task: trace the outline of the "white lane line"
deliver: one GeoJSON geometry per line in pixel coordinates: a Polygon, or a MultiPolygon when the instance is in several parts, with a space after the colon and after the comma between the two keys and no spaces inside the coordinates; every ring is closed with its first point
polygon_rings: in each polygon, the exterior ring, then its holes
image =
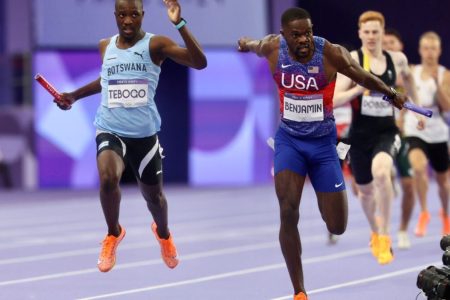
{"type": "MultiPolygon", "coordinates": [[[[27,225],[33,229],[36,224],[49,224],[53,223],[46,220],[42,219],[42,213],[53,216],[57,219],[58,223],[68,219],[76,221],[73,217],[73,210],[80,211],[97,212],[99,208],[98,194],[77,196],[70,193],[50,194],[41,198],[51,198],[51,201],[28,201],[15,203],[17,201],[1,201],[4,194],[0,192],[0,205],[3,209],[0,212],[0,220],[6,221],[0,223],[0,229],[14,229],[20,226],[27,225]],[[37,210],[41,211],[41,216],[37,217],[33,212],[37,210]]],[[[175,190],[170,187],[166,189],[166,193],[172,205],[177,206],[178,202],[190,203],[189,208],[198,205],[203,205],[206,201],[209,206],[214,207],[214,203],[220,203],[221,199],[229,199],[231,194],[235,200],[242,199],[247,199],[259,194],[275,199],[275,191],[272,184],[255,188],[246,188],[240,189],[241,194],[236,195],[236,189],[216,190],[218,189],[202,190],[188,188],[184,188],[179,190],[175,190]]],[[[145,207],[142,196],[137,188],[132,188],[128,191],[123,189],[123,198],[127,200],[127,205],[128,209],[136,209],[141,210],[141,207],[145,207]]],[[[97,220],[97,213],[91,215],[91,219],[97,220]]],[[[265,212],[270,213],[270,208],[265,212]]]]}
{"type": "MultiPolygon", "coordinates": [[[[67,238],[66,234],[63,235],[59,234],[36,235],[24,237],[14,241],[11,240],[7,243],[0,243],[0,251],[5,250],[24,247],[42,246],[68,244],[77,244],[81,242],[88,242],[94,240],[100,240],[103,236],[104,232],[98,230],[94,231],[90,230],[88,231],[83,231],[80,233],[72,233],[70,239],[67,238]]],[[[241,218],[222,218],[204,222],[204,226],[201,222],[184,222],[171,225],[172,228],[183,228],[183,230],[190,228],[193,230],[198,231],[198,225],[202,224],[201,228],[211,228],[211,226],[219,226],[231,222],[234,224],[239,220],[248,220],[248,215],[241,218]],[[192,224],[197,224],[193,226],[192,224]]],[[[229,236],[233,235],[242,236],[247,229],[249,235],[255,228],[266,228],[268,233],[274,232],[280,229],[274,224],[272,225],[263,226],[259,225],[243,229],[228,229],[223,234],[229,236]]],[[[137,236],[141,236],[149,233],[149,226],[132,225],[126,234],[129,236],[133,234],[137,236]]],[[[325,226],[322,220],[318,218],[313,220],[303,221],[301,229],[303,231],[320,226],[325,226]]],[[[353,216],[353,220],[361,220],[365,218],[362,213],[356,216],[353,216]]],[[[64,230],[64,226],[56,225],[64,230]]],[[[222,234],[222,233],[215,232],[215,235],[222,234]]],[[[180,231],[175,229],[174,232],[180,231]]],[[[257,217],[261,215],[253,215],[257,217]]],[[[177,237],[177,242],[180,240],[177,237]]]]}
{"type": "Polygon", "coordinates": [[[192,284],[209,281],[231,277],[244,275],[252,273],[267,271],[280,268],[284,266],[284,263],[280,264],[276,264],[270,265],[238,271],[223,273],[211,276],[201,277],[194,279],[181,281],[170,283],[152,286],[144,288],[130,290],[126,290],[121,292],[106,294],[76,299],[79,300],[87,300],[108,298],[144,292],[153,290],[166,288],[179,286],[192,284]]]}
{"type": "MultiPolygon", "coordinates": [[[[0,245],[0,250],[22,247],[41,246],[47,246],[55,244],[77,244],[81,242],[99,241],[104,237],[104,232],[100,234],[95,232],[91,233],[83,233],[72,235],[68,239],[66,235],[60,235],[52,237],[41,237],[24,239],[20,241],[5,243],[4,245],[0,245]]],[[[237,229],[217,230],[211,234],[211,232],[197,235],[195,236],[191,235],[186,238],[182,236],[176,239],[177,243],[197,241],[200,240],[216,240],[220,239],[223,240],[235,238],[241,238],[246,235],[261,234],[271,234],[279,230],[275,225],[268,225],[266,226],[254,226],[245,228],[237,229]]],[[[128,230],[127,235],[141,236],[147,234],[150,238],[150,231],[149,226],[142,228],[133,228],[133,230],[128,230]]]]}
{"type": "MultiPolygon", "coordinates": [[[[273,226],[260,226],[256,227],[251,227],[239,230],[229,230],[217,231],[213,233],[209,233],[176,237],[177,244],[183,244],[195,242],[201,242],[223,240],[228,240],[236,238],[240,238],[243,236],[263,236],[269,234],[274,234],[278,229],[273,226]]],[[[99,252],[99,247],[95,248],[88,248],[71,251],[64,251],[38,255],[19,257],[4,259],[0,259],[0,266],[3,265],[53,259],[85,255],[99,252]]],[[[157,247],[157,245],[151,241],[146,242],[125,243],[119,247],[121,252],[125,250],[157,247]]],[[[42,244],[48,245],[54,242],[60,241],[59,237],[57,240],[53,240],[41,241],[42,244]]],[[[133,235],[141,235],[148,231],[135,230],[138,232],[133,231],[133,235]]],[[[75,242],[79,242],[79,239],[72,240],[73,236],[70,241],[75,242]]],[[[97,238],[100,237],[96,235],[97,238]]]]}
{"type": "MultiPolygon", "coordinates": [[[[179,257],[183,261],[193,260],[195,259],[225,255],[260,250],[274,248],[278,247],[278,242],[274,242],[262,243],[245,246],[233,247],[216,250],[193,253],[179,257]]],[[[97,268],[89,268],[80,270],[67,272],[50,274],[46,275],[24,278],[15,280],[3,281],[0,282],[0,286],[6,286],[25,283],[61,278],[99,272],[97,268]]],[[[162,263],[161,259],[148,260],[116,265],[114,268],[115,270],[126,269],[145,266],[160,264],[162,263]]]]}
{"type": "MultiPolygon", "coordinates": [[[[365,278],[346,282],[317,289],[309,291],[307,295],[315,294],[347,287],[382,280],[400,276],[410,273],[414,272],[415,273],[420,271],[426,268],[431,265],[438,265],[443,262],[437,261],[429,264],[412,267],[380,275],[365,278]]],[[[292,299],[292,295],[285,296],[276,298],[272,298],[271,300],[283,300],[292,299]]]]}
{"type": "MultiPolygon", "coordinates": [[[[199,234],[194,236],[182,236],[176,239],[178,245],[195,242],[215,241],[228,240],[242,237],[243,236],[263,236],[269,234],[273,234],[277,232],[279,228],[272,226],[260,227],[251,227],[239,230],[239,231],[234,230],[218,231],[214,233],[199,234]]],[[[87,248],[69,251],[63,251],[51,253],[36,255],[11,258],[4,259],[0,259],[0,266],[5,265],[25,263],[64,258],[95,254],[99,251],[98,247],[94,248],[87,248]]],[[[155,243],[149,242],[137,242],[133,243],[126,243],[120,246],[120,252],[131,250],[149,248],[153,248],[157,246],[155,243]]],[[[324,241],[323,235],[314,235],[312,236],[306,236],[302,238],[302,242],[307,243],[324,241]]],[[[368,231],[364,229],[356,229],[348,233],[347,233],[345,237],[353,237],[360,236],[368,231]]]]}
{"type": "Polygon", "coordinates": [[[22,263],[26,263],[47,260],[63,258],[72,257],[91,254],[98,253],[99,249],[97,248],[89,248],[87,249],[82,249],[70,251],[64,251],[52,253],[37,255],[19,257],[0,260],[0,265],[18,264],[22,263]]]}
{"type": "MultiPolygon", "coordinates": [[[[281,263],[277,264],[267,265],[254,268],[238,270],[238,271],[224,273],[187,280],[146,287],[137,289],[126,290],[118,292],[94,296],[78,299],[79,300],[97,299],[114,297],[124,295],[144,292],[153,290],[166,288],[175,286],[179,286],[220,279],[236,276],[240,276],[253,273],[267,271],[281,268],[285,268],[285,263],[281,263]]],[[[303,260],[303,265],[325,262],[359,255],[371,252],[367,246],[363,248],[360,248],[329,255],[313,257],[303,260]]],[[[424,244],[436,240],[431,238],[423,238],[418,244],[424,244]]],[[[420,270],[420,268],[425,268],[430,265],[426,265],[425,267],[417,267],[406,269],[410,272],[420,270]]],[[[292,297],[291,295],[283,298],[284,299],[288,299],[292,297]]],[[[373,277],[376,278],[385,275],[383,275],[373,277]]],[[[399,271],[392,273],[395,274],[399,272],[399,271]]],[[[322,238],[319,240],[323,240],[323,236],[322,238]]],[[[316,293],[318,292],[311,291],[312,292],[316,293]]]]}
{"type": "MultiPolygon", "coordinates": [[[[136,289],[126,290],[118,292],[93,296],[77,299],[80,300],[87,300],[107,298],[145,292],[158,289],[162,289],[172,287],[186,285],[215,280],[244,275],[255,273],[268,271],[285,267],[285,262],[281,263],[273,264],[253,268],[249,268],[231,272],[221,273],[213,275],[169,283],[136,289]]],[[[368,247],[356,249],[348,251],[344,251],[336,254],[314,257],[304,260],[303,265],[307,264],[320,263],[354,256],[370,252],[369,251],[368,247]]]]}
{"type": "MultiPolygon", "coordinates": [[[[275,233],[279,229],[271,226],[266,228],[247,228],[238,232],[231,230],[216,232],[213,234],[207,234],[209,233],[193,236],[182,236],[176,239],[178,245],[195,242],[199,242],[227,240],[240,237],[244,235],[248,235],[255,236],[275,233]]],[[[0,259],[0,266],[5,265],[27,263],[48,260],[89,255],[98,253],[99,249],[98,247],[92,247],[69,251],[62,251],[51,253],[37,255],[17,257],[13,258],[0,259]]],[[[132,243],[125,243],[119,247],[121,252],[129,250],[152,248],[157,247],[156,243],[148,242],[136,242],[132,243]]],[[[365,234],[368,231],[364,229],[355,229],[345,234],[342,238],[358,237],[365,234]]],[[[324,241],[324,237],[320,235],[302,237],[302,243],[319,242],[324,241]]],[[[418,240],[415,244],[421,244],[431,242],[438,242],[437,238],[430,236],[418,240]]]]}
{"type": "MultiPolygon", "coordinates": [[[[239,253],[280,247],[278,241],[261,243],[250,245],[226,248],[217,250],[213,250],[202,252],[198,252],[180,256],[181,261],[185,261],[209,257],[239,253]]],[[[5,286],[25,283],[48,280],[63,278],[98,272],[98,268],[89,268],[80,270],[37,276],[5,281],[0,281],[0,286],[5,286]]],[[[135,262],[134,263],[118,264],[114,267],[115,270],[126,269],[151,265],[160,264],[162,260],[158,259],[151,260],[147,260],[135,262]]],[[[306,237],[301,241],[309,243],[323,242],[324,238],[322,234],[313,236],[306,237]]],[[[363,253],[369,251],[368,248],[363,248],[363,253]]],[[[314,261],[314,257],[306,260],[307,261],[314,261]]],[[[357,235],[358,231],[351,234],[357,235]]],[[[319,260],[324,258],[318,257],[319,260]]],[[[122,249],[126,247],[121,247],[122,249]]]]}
{"type": "MultiPolygon", "coordinates": [[[[36,224],[18,225],[12,228],[8,228],[3,230],[0,229],[0,238],[18,238],[23,237],[27,238],[36,236],[33,233],[38,232],[42,235],[53,235],[57,233],[67,233],[67,231],[76,231],[97,229],[98,232],[104,228],[104,224],[99,221],[92,220],[80,222],[79,218],[70,220],[67,218],[56,222],[48,222],[45,224],[36,224]]],[[[253,213],[249,213],[244,215],[234,216],[226,216],[215,218],[208,218],[200,220],[187,221],[179,223],[175,223],[171,224],[171,228],[191,226],[200,227],[215,225],[227,225],[231,223],[244,222],[254,219],[259,220],[263,217],[273,217],[273,213],[269,212],[253,213]]],[[[137,220],[135,218],[131,218],[124,216],[121,221],[124,225],[131,224],[135,227],[142,226],[149,226],[150,221],[144,217],[137,220]]]]}

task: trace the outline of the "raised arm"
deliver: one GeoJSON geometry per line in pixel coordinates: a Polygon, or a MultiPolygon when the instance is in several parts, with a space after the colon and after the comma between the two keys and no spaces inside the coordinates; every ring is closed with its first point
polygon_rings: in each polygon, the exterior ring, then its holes
{"type": "Polygon", "coordinates": [[[348,51],[341,46],[331,44],[327,42],[324,53],[327,60],[337,72],[346,76],[358,84],[370,90],[377,91],[389,97],[397,108],[401,109],[406,99],[405,95],[397,93],[388,86],[380,79],[366,71],[353,59],[348,51]]]}
{"type": "Polygon", "coordinates": [[[450,71],[446,69],[444,73],[442,82],[439,85],[438,81],[436,73],[435,79],[437,87],[437,99],[440,106],[442,110],[446,112],[450,110],[450,71]]]}
{"type": "Polygon", "coordinates": [[[177,0],[163,0],[168,10],[168,15],[170,20],[177,28],[184,42],[186,47],[181,47],[169,38],[162,36],[155,36],[150,43],[150,51],[153,61],[160,66],[166,58],[169,58],[180,64],[197,69],[204,69],[207,65],[207,60],[198,42],[188,29],[185,20],[181,18],[181,7],[177,0]]]}

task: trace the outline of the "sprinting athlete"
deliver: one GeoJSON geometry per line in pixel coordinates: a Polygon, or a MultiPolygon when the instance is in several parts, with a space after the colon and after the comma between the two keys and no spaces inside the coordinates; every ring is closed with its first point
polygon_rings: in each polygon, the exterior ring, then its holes
{"type": "MultiPolygon", "coordinates": [[[[395,122],[393,107],[382,99],[383,95],[376,91],[362,87],[354,80],[342,73],[338,75],[334,100],[337,106],[351,101],[353,113],[350,131],[350,164],[358,189],[358,195],[371,230],[370,242],[372,254],[377,260],[379,264],[389,264],[394,258],[391,246],[390,229],[390,222],[393,193],[391,174],[393,166],[393,159],[396,155],[400,147],[400,138],[398,129],[395,122]],[[375,215],[378,198],[381,217],[379,225],[376,221],[375,215]]],[[[382,37],[385,23],[383,14],[375,11],[367,11],[359,16],[359,36],[363,45],[359,50],[351,52],[352,58],[362,67],[371,73],[393,89],[395,85],[397,76],[401,76],[409,94],[415,102],[417,98],[414,89],[410,81],[411,78],[406,56],[400,52],[388,52],[382,50],[382,37]]]]}
{"type": "Polygon", "coordinates": [[[401,108],[406,99],[404,95],[398,93],[376,77],[365,71],[352,58],[348,51],[341,46],[330,43],[326,39],[313,35],[311,17],[306,10],[299,8],[290,8],[281,15],[281,34],[271,34],[259,40],[244,37],[238,40],[238,50],[242,52],[252,52],[267,60],[279,93],[280,113],[281,121],[275,137],[275,186],[280,208],[280,227],[279,238],[282,251],[295,293],[294,300],[308,299],[304,285],[301,255],[302,251],[301,242],[297,226],[299,219],[299,207],[306,175],[308,174],[317,196],[319,209],[329,231],[334,234],[343,234],[347,225],[348,210],[344,179],[342,174],[336,149],[336,128],[333,115],[333,96],[337,72],[344,74],[356,82],[371,90],[375,90],[390,97],[395,105],[401,108]]]}
{"type": "Polygon", "coordinates": [[[163,173],[159,143],[157,134],[160,129],[161,120],[154,99],[162,62],[168,58],[184,65],[198,69],[206,68],[207,61],[198,43],[186,26],[186,22],[181,16],[181,8],[177,0],[164,0],[170,20],[185,42],[186,48],[181,47],[167,37],[144,32],[141,27],[144,14],[142,0],[116,0],[114,13],[119,33],[109,38],[101,40],[99,46],[103,61],[101,74],[98,79],[70,93],[63,93],[61,101],[54,100],[61,109],[68,109],[79,99],[101,92],[102,99],[95,118],[97,151],[97,164],[100,180],[100,199],[108,230],[103,242],[97,265],[100,272],[107,272],[113,268],[116,260],[116,249],[125,235],[125,229],[119,222],[121,194],[119,183],[127,162],[131,166],[148,208],[154,219],[151,228],[161,247],[162,258],[168,267],[173,268],[178,264],[177,251],[168,227],[168,216],[167,203],[162,184],[163,173]]]}
{"type": "Polygon", "coordinates": [[[417,92],[422,105],[432,110],[434,115],[427,121],[424,131],[418,131],[414,126],[414,116],[408,112],[405,117],[404,133],[410,146],[409,151],[409,157],[414,173],[414,179],[421,210],[415,233],[419,237],[426,235],[427,225],[431,216],[427,208],[428,176],[427,164],[430,164],[436,176],[436,181],[438,185],[438,196],[441,202],[442,235],[450,234],[449,198],[450,182],[448,178],[449,160],[448,152],[449,128],[444,119],[442,112],[450,112],[450,71],[438,63],[441,52],[441,38],[434,32],[426,32],[420,37],[419,46],[419,52],[421,59],[421,64],[413,67],[413,73],[417,88],[417,92]]]}

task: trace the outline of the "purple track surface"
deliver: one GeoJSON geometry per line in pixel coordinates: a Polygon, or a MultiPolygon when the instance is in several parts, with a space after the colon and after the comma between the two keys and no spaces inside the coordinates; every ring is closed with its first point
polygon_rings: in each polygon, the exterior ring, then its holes
{"type": "MultiPolygon", "coordinates": [[[[135,188],[123,189],[121,223],[128,231],[118,250],[116,267],[108,273],[100,273],[96,267],[97,257],[106,228],[96,191],[0,192],[0,299],[10,300],[19,299],[141,299],[160,300],[181,299],[204,300],[227,300],[254,299],[259,300],[292,299],[292,288],[278,242],[278,206],[273,186],[221,189],[196,189],[181,187],[165,187],[169,205],[170,227],[182,261],[176,269],[170,270],[162,263],[158,245],[150,230],[151,219],[144,201],[135,188]]],[[[414,300],[420,291],[416,286],[417,273],[429,265],[441,265],[442,252],[439,246],[441,227],[436,183],[430,182],[429,205],[432,216],[427,236],[423,238],[415,238],[412,233],[418,214],[417,204],[410,226],[411,250],[396,250],[396,235],[398,227],[400,200],[394,202],[392,225],[395,259],[391,265],[379,266],[369,252],[368,243],[370,232],[358,200],[349,192],[349,227],[335,245],[327,245],[326,227],[319,215],[314,191],[310,185],[305,185],[301,206],[300,228],[303,247],[303,257],[306,287],[312,300],[352,300],[371,299],[414,300]]],[[[422,294],[416,299],[426,299],[422,294]]]]}

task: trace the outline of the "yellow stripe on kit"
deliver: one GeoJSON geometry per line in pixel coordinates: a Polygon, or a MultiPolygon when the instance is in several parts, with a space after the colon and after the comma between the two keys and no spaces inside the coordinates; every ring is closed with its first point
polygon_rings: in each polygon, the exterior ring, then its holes
{"type": "MultiPolygon", "coordinates": [[[[370,72],[370,55],[366,52],[364,50],[363,55],[363,68],[368,72],[370,72]]],[[[364,92],[364,95],[369,95],[370,91],[366,89],[364,92]]]]}

